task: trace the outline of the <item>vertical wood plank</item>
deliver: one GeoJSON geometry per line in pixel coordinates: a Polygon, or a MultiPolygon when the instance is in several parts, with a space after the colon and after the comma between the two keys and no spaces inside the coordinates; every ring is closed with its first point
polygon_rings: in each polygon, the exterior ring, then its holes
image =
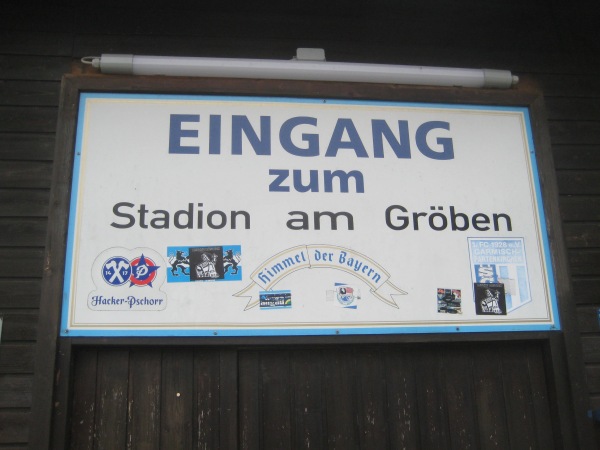
{"type": "Polygon", "coordinates": [[[292,435],[293,443],[292,448],[325,448],[327,443],[324,422],[325,418],[322,394],[322,372],[321,368],[322,354],[318,348],[313,350],[301,350],[293,352],[291,356],[292,402],[292,435]]]}
{"type": "Polygon", "coordinates": [[[62,383],[59,381],[63,378],[71,379],[73,370],[72,359],[72,341],[68,338],[58,339],[56,377],[54,396],[53,428],[52,435],[51,447],[65,449],[68,445],[68,437],[70,425],[69,420],[71,409],[71,389],[72,387],[70,383],[62,383]]]}
{"type": "Polygon", "coordinates": [[[159,349],[139,349],[131,352],[129,379],[128,412],[128,432],[127,449],[159,450],[161,412],[160,408],[161,382],[161,353],[159,349]]]}
{"type": "Polygon", "coordinates": [[[506,419],[500,359],[497,347],[479,347],[472,352],[474,364],[474,389],[477,408],[477,419],[479,426],[479,441],[481,449],[505,449],[510,448],[506,419]]]}
{"type": "Polygon", "coordinates": [[[359,443],[355,379],[355,362],[353,352],[346,348],[341,347],[334,350],[328,350],[324,355],[323,361],[324,383],[323,387],[326,407],[328,448],[332,450],[351,450],[359,448],[359,443]]]}
{"type": "Polygon", "coordinates": [[[419,407],[420,439],[424,448],[447,449],[450,444],[448,432],[447,407],[441,381],[442,367],[442,359],[440,349],[428,348],[421,348],[416,358],[416,376],[419,381],[417,388],[419,407]]]}
{"type": "Polygon", "coordinates": [[[262,403],[261,426],[263,430],[262,447],[270,449],[286,449],[291,447],[291,408],[289,351],[264,351],[261,355],[260,367],[261,373],[261,385],[262,395],[260,400],[262,403]]]}
{"type": "Polygon", "coordinates": [[[357,353],[357,369],[356,373],[358,394],[358,417],[360,444],[361,448],[383,449],[388,447],[387,418],[385,407],[386,400],[385,391],[385,378],[381,353],[371,349],[364,349],[357,353]]]}
{"type": "Polygon", "coordinates": [[[550,404],[549,388],[547,377],[545,371],[544,358],[542,344],[537,344],[535,351],[530,351],[527,358],[529,379],[532,392],[532,397],[534,418],[538,445],[540,449],[551,450],[558,447],[557,443],[559,442],[556,435],[559,431],[556,415],[552,411],[550,404]]]}
{"type": "Polygon", "coordinates": [[[506,409],[506,414],[511,448],[518,449],[538,448],[534,419],[533,402],[529,379],[529,370],[527,360],[527,354],[533,350],[530,345],[522,344],[519,349],[515,346],[505,346],[501,351],[502,375],[506,409]],[[523,345],[525,345],[526,350],[522,351],[523,345]]]}
{"type": "Polygon", "coordinates": [[[98,353],[96,349],[80,349],[75,356],[73,376],[73,398],[70,447],[73,450],[93,450],[94,446],[95,414],[96,412],[96,395],[97,389],[96,384],[97,362],[98,353]]]}
{"type": "Polygon", "coordinates": [[[477,434],[478,427],[473,389],[473,364],[469,350],[462,348],[454,347],[443,353],[443,363],[442,386],[446,396],[450,441],[452,449],[479,449],[477,434]]]}
{"type": "Polygon", "coordinates": [[[413,449],[420,448],[419,433],[419,425],[417,395],[417,385],[418,381],[415,376],[414,357],[413,352],[405,347],[386,352],[385,359],[385,373],[390,444],[390,448],[407,449],[413,449]]]}
{"type": "Polygon", "coordinates": [[[160,438],[161,448],[176,450],[192,449],[194,387],[193,382],[193,353],[189,350],[164,349],[162,357],[161,413],[161,434],[160,438]]]}
{"type": "MultiPolygon", "coordinates": [[[[73,162],[72,153],[68,151],[74,142],[78,92],[75,85],[65,80],[62,84],[62,90],[60,100],[60,113],[57,129],[55,158],[53,166],[52,189],[50,195],[50,207],[48,221],[48,236],[46,241],[44,262],[41,267],[44,275],[42,285],[40,305],[40,318],[38,326],[35,360],[35,377],[32,401],[32,422],[37,428],[36,433],[30,433],[30,448],[46,448],[50,446],[50,436],[53,418],[51,414],[52,409],[55,362],[60,323],[60,308],[63,291],[63,279],[65,263],[66,233],[68,222],[68,213],[70,185],[70,176],[73,162]]],[[[62,382],[69,386],[71,380],[63,376],[62,382]]]]}
{"type": "MultiPolygon", "coordinates": [[[[219,352],[219,372],[218,385],[214,387],[219,393],[219,403],[218,407],[220,412],[219,417],[219,440],[220,448],[224,450],[238,450],[238,413],[239,409],[238,404],[238,352],[234,349],[221,349],[219,352]]],[[[209,446],[206,450],[210,450],[209,446]]]]}
{"type": "MultiPolygon", "coordinates": [[[[575,304],[570,280],[571,274],[578,272],[573,261],[569,261],[569,254],[566,247],[558,207],[558,193],[569,194],[558,183],[551,150],[551,144],[557,144],[562,139],[565,144],[585,143],[590,139],[598,143],[597,127],[591,125],[592,122],[576,121],[562,122],[547,122],[546,109],[544,99],[540,94],[529,106],[531,113],[532,127],[536,150],[536,157],[544,201],[544,209],[551,252],[555,286],[562,332],[560,335],[551,334],[548,339],[550,344],[553,367],[552,373],[556,388],[561,437],[564,447],[574,448],[578,446],[592,448],[595,442],[592,428],[586,416],[589,400],[583,367],[582,343],[577,324],[575,304]],[[573,133],[564,133],[568,127],[573,133]]],[[[589,188],[580,192],[591,194],[598,184],[588,176],[589,188]]],[[[597,267],[597,258],[590,264],[597,267]]]]}
{"type": "Polygon", "coordinates": [[[219,441],[218,437],[219,429],[219,398],[220,394],[219,383],[219,355],[218,351],[201,350],[194,353],[194,405],[195,409],[194,418],[194,429],[193,433],[194,439],[194,449],[211,450],[219,450],[219,441]]]}
{"type": "Polygon", "coordinates": [[[119,448],[126,448],[127,402],[128,391],[129,353],[127,349],[103,349],[98,352],[96,395],[97,403],[97,409],[95,420],[96,450],[113,450],[119,448]]]}
{"type": "Polygon", "coordinates": [[[239,379],[238,383],[239,389],[239,440],[240,448],[244,450],[254,450],[260,448],[260,434],[259,421],[261,414],[261,407],[259,391],[259,382],[260,378],[259,369],[260,352],[256,351],[241,351],[239,354],[239,379]]]}

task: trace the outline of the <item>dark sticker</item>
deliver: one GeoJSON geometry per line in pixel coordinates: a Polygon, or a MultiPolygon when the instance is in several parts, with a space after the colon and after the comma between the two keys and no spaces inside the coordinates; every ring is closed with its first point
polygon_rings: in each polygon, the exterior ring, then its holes
{"type": "Polygon", "coordinates": [[[438,313],[455,314],[462,314],[461,297],[461,290],[457,289],[453,289],[437,288],[437,307],[438,313]]]}
{"type": "Polygon", "coordinates": [[[217,246],[215,247],[198,247],[190,248],[189,258],[190,268],[190,277],[191,281],[220,280],[224,278],[223,250],[221,246],[217,246]]]}
{"type": "Polygon", "coordinates": [[[504,284],[500,283],[474,283],[475,301],[476,315],[506,315],[507,313],[506,307],[505,290],[504,284]]]}

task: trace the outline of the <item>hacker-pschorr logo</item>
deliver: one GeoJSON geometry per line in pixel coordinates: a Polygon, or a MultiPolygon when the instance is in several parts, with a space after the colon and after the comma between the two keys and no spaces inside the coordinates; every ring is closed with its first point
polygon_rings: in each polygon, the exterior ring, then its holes
{"type": "Polygon", "coordinates": [[[97,256],[92,268],[92,278],[96,287],[88,296],[88,308],[95,310],[116,310],[121,311],[144,310],[163,310],[166,306],[167,295],[159,289],[165,280],[165,265],[159,253],[149,248],[126,249],[122,248],[112,248],[106,250],[97,256]]]}
{"type": "Polygon", "coordinates": [[[143,253],[139,256],[130,261],[123,257],[119,256],[109,258],[103,265],[102,274],[105,282],[112,286],[120,286],[129,282],[129,286],[148,286],[152,287],[152,283],[157,275],[157,271],[160,267],[152,259],[145,257],[143,253]]]}

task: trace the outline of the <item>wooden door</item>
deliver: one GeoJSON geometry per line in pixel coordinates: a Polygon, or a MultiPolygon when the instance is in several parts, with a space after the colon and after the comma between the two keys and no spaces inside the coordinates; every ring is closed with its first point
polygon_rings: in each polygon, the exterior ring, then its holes
{"type": "Polygon", "coordinates": [[[532,342],[488,342],[475,344],[355,345],[243,349],[239,348],[81,348],[75,352],[72,396],[70,448],[75,449],[309,449],[405,449],[532,448],[549,449],[561,447],[549,391],[550,379],[545,372],[543,344],[532,342]]]}

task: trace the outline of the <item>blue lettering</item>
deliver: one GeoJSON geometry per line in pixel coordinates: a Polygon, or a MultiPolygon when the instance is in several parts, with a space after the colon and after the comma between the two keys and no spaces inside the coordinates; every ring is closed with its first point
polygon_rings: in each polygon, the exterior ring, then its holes
{"type": "Polygon", "coordinates": [[[343,148],[352,149],[355,151],[357,157],[364,158],[368,158],[368,155],[357,131],[351,119],[338,119],[325,155],[327,157],[336,157],[338,150],[343,148]],[[345,141],[343,140],[345,131],[347,133],[349,140],[345,141]]]}
{"type": "Polygon", "coordinates": [[[297,192],[319,192],[318,174],[318,170],[309,170],[309,185],[302,185],[302,170],[293,170],[293,181],[294,187],[297,192]]]}
{"type": "Polygon", "coordinates": [[[398,158],[411,158],[411,153],[409,135],[408,121],[402,120],[398,121],[398,140],[388,125],[385,120],[372,120],[373,146],[373,153],[375,158],[384,158],[383,141],[383,136],[398,158]]]}
{"type": "Polygon", "coordinates": [[[302,140],[308,145],[305,147],[299,147],[292,142],[291,135],[295,127],[301,125],[306,125],[317,126],[317,119],[313,117],[294,117],[284,122],[280,130],[279,137],[283,149],[295,156],[307,157],[318,156],[319,154],[319,138],[318,134],[302,133],[302,140]]]}
{"type": "MultiPolygon", "coordinates": [[[[397,120],[397,125],[382,119],[370,119],[372,147],[367,150],[361,138],[369,138],[360,135],[352,119],[348,118],[338,118],[331,133],[324,156],[329,158],[338,156],[339,150],[351,150],[356,158],[369,158],[371,149],[373,158],[381,159],[391,152],[399,159],[410,159],[414,144],[423,156],[437,160],[454,160],[453,138],[442,130],[450,131],[450,122],[438,121],[427,121],[418,126],[411,137],[408,120],[397,120]]],[[[243,115],[231,115],[231,129],[224,123],[221,115],[209,115],[206,135],[199,139],[200,132],[197,125],[201,119],[199,114],[170,114],[170,122],[168,152],[172,154],[200,154],[201,146],[206,145],[207,154],[216,155],[222,154],[223,133],[231,132],[231,155],[241,155],[245,149],[259,156],[270,156],[272,151],[272,141],[271,116],[262,116],[258,119],[243,115]]],[[[290,117],[282,123],[278,133],[280,147],[292,156],[305,157],[315,157],[321,155],[320,148],[321,136],[317,127],[318,118],[307,116],[290,117]]],[[[347,192],[346,182],[349,177],[354,177],[358,184],[362,182],[360,173],[355,171],[347,173],[332,171],[325,175],[325,190],[330,192],[332,178],[340,178],[342,192],[347,192]]],[[[317,177],[311,171],[307,186],[299,176],[293,178],[298,192],[317,192],[319,187],[317,177]]],[[[361,186],[357,191],[362,192],[361,186]]],[[[367,126],[366,122],[360,126],[367,126]]]]}
{"type": "Polygon", "coordinates": [[[186,130],[182,129],[182,123],[187,122],[200,122],[200,115],[176,114],[171,114],[170,119],[169,149],[169,153],[178,154],[199,154],[200,148],[197,146],[181,146],[181,138],[189,137],[194,138],[198,137],[198,130],[186,130]]]}
{"type": "Polygon", "coordinates": [[[260,116],[260,129],[261,139],[256,133],[247,116],[234,115],[232,118],[232,154],[237,155],[242,155],[242,134],[245,135],[257,155],[270,155],[271,151],[270,116],[260,116]]]}
{"type": "Polygon", "coordinates": [[[209,124],[209,154],[220,154],[221,150],[221,115],[210,115],[209,124]]]}
{"type": "Polygon", "coordinates": [[[364,182],[362,172],[355,170],[348,172],[349,173],[339,170],[331,171],[327,170],[324,173],[324,178],[325,192],[333,192],[333,179],[336,178],[339,180],[340,192],[345,193],[349,193],[349,180],[352,176],[355,182],[355,191],[358,193],[364,193],[364,182]]]}
{"type": "Polygon", "coordinates": [[[451,138],[437,138],[437,142],[442,148],[441,152],[433,150],[427,143],[427,136],[429,132],[435,129],[440,129],[449,130],[449,122],[433,121],[429,122],[426,122],[419,126],[416,133],[416,139],[417,147],[423,155],[435,160],[446,160],[453,159],[454,157],[453,143],[451,138]]]}
{"type": "Polygon", "coordinates": [[[289,170],[271,169],[269,171],[269,175],[274,175],[277,177],[269,184],[269,192],[289,192],[289,186],[282,186],[283,181],[285,181],[289,174],[289,170]]]}

